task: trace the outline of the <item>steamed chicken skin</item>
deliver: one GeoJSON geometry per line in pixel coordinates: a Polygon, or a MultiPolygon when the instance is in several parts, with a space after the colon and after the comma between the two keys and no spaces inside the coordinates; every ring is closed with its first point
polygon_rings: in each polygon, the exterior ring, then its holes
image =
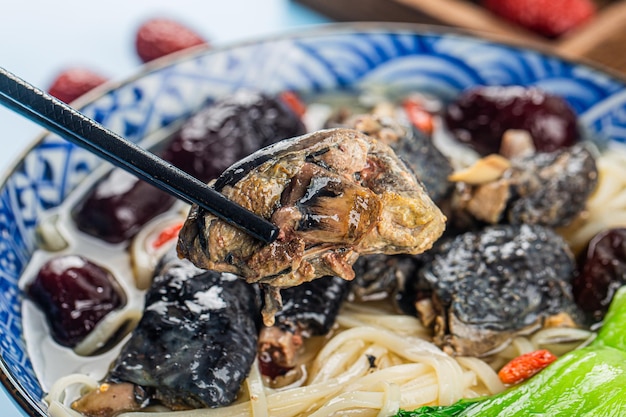
{"type": "Polygon", "coordinates": [[[124,411],[139,410],[156,401],[174,410],[225,406],[235,400],[256,356],[260,305],[257,290],[231,274],[200,270],[186,260],[179,259],[171,250],[162,259],[156,269],[153,284],[146,294],[146,307],[142,318],[112,364],[103,384],[73,403],[72,407],[86,417],[113,417],[124,411]]]}
{"type": "Polygon", "coordinates": [[[379,253],[420,253],[430,248],[443,232],[446,218],[429,197],[420,183],[388,146],[355,130],[347,129],[325,130],[283,141],[255,153],[226,170],[213,184],[216,189],[232,200],[268,219],[281,228],[277,240],[270,244],[264,244],[194,205],[179,235],[178,253],[201,268],[235,273],[248,281],[262,283],[278,308],[281,299],[277,289],[294,286],[327,275],[333,275],[350,280],[354,278],[353,264],[360,254],[379,253]]]}
{"type": "Polygon", "coordinates": [[[430,258],[419,270],[416,277],[415,290],[417,315],[425,326],[433,329],[434,335],[433,341],[445,351],[454,355],[483,357],[495,353],[507,346],[517,335],[528,335],[541,328],[554,327],[577,327],[583,323],[583,314],[575,304],[571,290],[571,283],[575,268],[574,258],[564,240],[550,228],[538,225],[491,225],[477,231],[470,231],[440,244],[426,255],[430,258]],[[423,297],[429,287],[432,295],[427,298],[423,297]]]}
{"type": "Polygon", "coordinates": [[[337,127],[344,127],[356,129],[389,145],[394,151],[409,167],[424,186],[435,203],[440,204],[448,197],[453,187],[453,183],[447,177],[452,174],[453,168],[449,160],[434,143],[432,134],[406,122],[399,116],[388,110],[384,104],[376,107],[367,113],[352,115],[347,115],[343,118],[339,117],[331,123],[337,127]]]}

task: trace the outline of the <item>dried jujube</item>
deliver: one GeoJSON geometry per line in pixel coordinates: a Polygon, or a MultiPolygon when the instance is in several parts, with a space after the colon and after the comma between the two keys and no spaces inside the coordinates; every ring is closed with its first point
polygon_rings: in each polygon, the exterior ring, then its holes
{"type": "MultiPolygon", "coordinates": [[[[290,105],[284,101],[283,96],[274,96],[253,92],[242,91],[215,101],[188,119],[165,147],[160,156],[167,161],[202,181],[207,182],[216,177],[225,169],[238,160],[262,147],[286,138],[305,133],[305,127],[290,105]]],[[[176,202],[173,197],[117,168],[99,182],[95,186],[73,211],[73,218],[81,231],[111,243],[120,243],[132,237],[150,220],[169,209],[176,202]]]]}
{"type": "Polygon", "coordinates": [[[73,255],[66,255],[51,259],[42,266],[33,282],[27,288],[28,295],[44,313],[51,330],[54,340],[63,346],[74,347],[86,337],[106,315],[119,308],[125,304],[125,297],[111,272],[87,259],[81,256],[73,255]]]}
{"type": "Polygon", "coordinates": [[[550,152],[573,145],[579,140],[580,134],[577,124],[577,117],[573,109],[563,98],[533,87],[511,86],[483,86],[466,90],[446,107],[444,118],[447,127],[458,140],[469,145],[483,155],[499,152],[502,137],[505,131],[512,129],[528,131],[533,139],[536,150],[550,152]]]}
{"type": "Polygon", "coordinates": [[[586,252],[584,252],[580,261],[580,270],[573,282],[573,294],[578,305],[585,311],[591,314],[592,318],[596,320],[602,319],[608,308],[617,289],[626,283],[626,228],[615,228],[598,233],[590,242],[586,252]]]}

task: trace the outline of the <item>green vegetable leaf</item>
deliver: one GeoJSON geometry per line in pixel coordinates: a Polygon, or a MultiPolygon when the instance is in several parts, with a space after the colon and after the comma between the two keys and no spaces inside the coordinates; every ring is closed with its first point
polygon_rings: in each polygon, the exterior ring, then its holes
{"type": "Polygon", "coordinates": [[[450,406],[425,406],[412,411],[400,410],[394,417],[454,417],[459,416],[469,407],[475,404],[478,400],[462,400],[450,406]]]}
{"type": "Polygon", "coordinates": [[[606,346],[610,346],[616,349],[626,352],[626,286],[622,287],[614,294],[609,310],[605,316],[603,325],[593,345],[606,346]]]}

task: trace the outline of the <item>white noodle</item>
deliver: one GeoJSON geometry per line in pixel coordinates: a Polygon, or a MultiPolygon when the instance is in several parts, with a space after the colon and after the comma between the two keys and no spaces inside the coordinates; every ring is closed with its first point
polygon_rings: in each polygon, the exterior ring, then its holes
{"type": "Polygon", "coordinates": [[[394,414],[399,410],[401,397],[399,388],[396,384],[387,382],[383,382],[384,392],[384,399],[383,404],[378,414],[378,417],[385,417],[390,416],[394,414]]]}
{"type": "Polygon", "coordinates": [[[249,375],[246,380],[246,384],[248,388],[251,406],[251,413],[253,417],[268,417],[268,410],[266,397],[261,374],[259,370],[258,358],[253,364],[249,375]]]}
{"type": "Polygon", "coordinates": [[[575,221],[569,226],[560,231],[574,252],[578,253],[585,248],[590,240],[597,234],[605,230],[617,227],[626,227],[626,152],[620,149],[606,151],[597,158],[598,176],[598,185],[588,200],[586,206],[586,211],[579,221],[575,221]]]}
{"type": "Polygon", "coordinates": [[[528,353],[536,350],[536,348],[531,341],[524,337],[515,337],[511,344],[515,348],[516,352],[516,356],[528,353]]]}
{"type": "Polygon", "coordinates": [[[495,393],[504,390],[504,386],[497,374],[488,364],[481,360],[473,357],[458,357],[457,360],[462,366],[474,372],[479,380],[483,383],[489,392],[495,393]]]}
{"type": "MultiPolygon", "coordinates": [[[[426,405],[451,404],[461,399],[500,392],[503,388],[494,371],[486,362],[476,358],[452,358],[428,341],[415,337],[408,337],[396,334],[386,328],[371,326],[359,326],[338,331],[321,349],[309,369],[309,379],[306,385],[286,390],[273,390],[264,386],[256,363],[246,381],[248,399],[231,406],[213,409],[158,412],[159,417],[227,417],[270,416],[275,417],[325,416],[346,414],[368,416],[389,416],[395,414],[400,408],[410,410],[426,405]]],[[[68,410],[65,389],[80,383],[88,389],[96,389],[97,383],[93,379],[80,375],[60,379],[54,386],[48,398],[53,417],[76,417],[76,413],[68,410]]],[[[125,412],[119,417],[154,417],[154,412],[125,412]]],[[[379,318],[376,322],[382,326],[393,322],[391,315],[378,311],[379,318]]],[[[348,309],[340,314],[343,322],[353,323],[353,310],[348,309]]],[[[421,332],[421,325],[413,321],[414,329],[404,328],[405,332],[421,332]]],[[[362,320],[370,321],[362,312],[358,312],[362,320]]],[[[543,340],[550,337],[544,334],[543,340]]]]}
{"type": "Polygon", "coordinates": [[[534,345],[536,349],[546,345],[570,342],[585,344],[594,338],[596,334],[591,331],[582,329],[561,327],[553,327],[540,330],[530,337],[530,340],[534,345]]]}
{"type": "Polygon", "coordinates": [[[97,380],[84,374],[72,374],[61,378],[55,382],[50,391],[43,399],[49,404],[48,410],[51,417],[82,417],[80,414],[70,409],[67,403],[68,398],[67,397],[72,388],[79,387],[81,393],[86,390],[96,390],[99,384],[97,380]]]}
{"type": "Polygon", "coordinates": [[[142,316],[143,312],[135,309],[125,309],[118,311],[114,311],[106,315],[96,326],[79,344],[74,347],[74,351],[79,355],[88,356],[92,354],[105,345],[119,330],[123,329],[128,333],[135,328],[142,316]]]}

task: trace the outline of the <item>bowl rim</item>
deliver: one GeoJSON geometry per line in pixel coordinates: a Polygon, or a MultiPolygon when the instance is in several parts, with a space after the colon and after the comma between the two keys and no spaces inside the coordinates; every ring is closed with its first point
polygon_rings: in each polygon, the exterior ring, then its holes
{"type": "Polygon", "coordinates": [[[18,407],[18,411],[23,415],[30,417],[40,417],[50,415],[42,408],[42,404],[35,401],[31,396],[27,394],[21,384],[15,380],[13,376],[9,371],[4,360],[4,358],[0,357],[0,382],[3,386],[7,394],[18,407]]]}
{"type": "MultiPolygon", "coordinates": [[[[433,24],[398,22],[372,22],[338,22],[309,25],[288,29],[277,33],[258,36],[248,39],[217,45],[200,45],[176,52],[140,65],[133,73],[123,78],[110,80],[96,87],[69,104],[78,111],[114,90],[134,82],[149,74],[194,58],[198,56],[217,54],[226,51],[262,43],[270,43],[290,39],[310,38],[332,34],[337,35],[361,32],[374,33],[405,33],[418,35],[455,36],[479,42],[513,48],[521,52],[526,51],[537,53],[547,58],[553,58],[565,63],[588,68],[604,74],[623,84],[626,91],[626,74],[583,57],[571,57],[553,50],[547,45],[532,41],[524,45],[519,39],[502,34],[433,24]]],[[[42,400],[36,401],[32,398],[10,372],[4,358],[0,355],[0,382],[8,395],[18,407],[22,414],[29,417],[40,417],[49,416],[48,412],[42,408],[42,400]]],[[[6,187],[8,179],[15,174],[24,158],[31,152],[51,133],[43,128],[0,173],[0,191],[6,187]]]]}
{"type": "MultiPolygon", "coordinates": [[[[571,57],[553,50],[547,45],[532,41],[528,44],[524,44],[518,39],[503,34],[432,24],[397,22],[339,22],[311,25],[288,30],[275,34],[269,34],[248,39],[215,46],[199,45],[161,57],[138,66],[134,72],[128,76],[107,81],[68,104],[79,112],[85,107],[112,91],[144,77],[148,74],[169,67],[198,56],[209,55],[260,43],[270,43],[288,39],[307,38],[335,34],[362,32],[378,33],[405,32],[420,35],[431,34],[441,36],[453,35],[471,40],[510,47],[522,51],[534,52],[566,63],[589,68],[609,76],[626,85],[626,74],[584,57],[571,57]]],[[[4,188],[9,177],[14,174],[22,159],[36,147],[51,132],[42,129],[0,174],[0,190],[4,188]]]]}

